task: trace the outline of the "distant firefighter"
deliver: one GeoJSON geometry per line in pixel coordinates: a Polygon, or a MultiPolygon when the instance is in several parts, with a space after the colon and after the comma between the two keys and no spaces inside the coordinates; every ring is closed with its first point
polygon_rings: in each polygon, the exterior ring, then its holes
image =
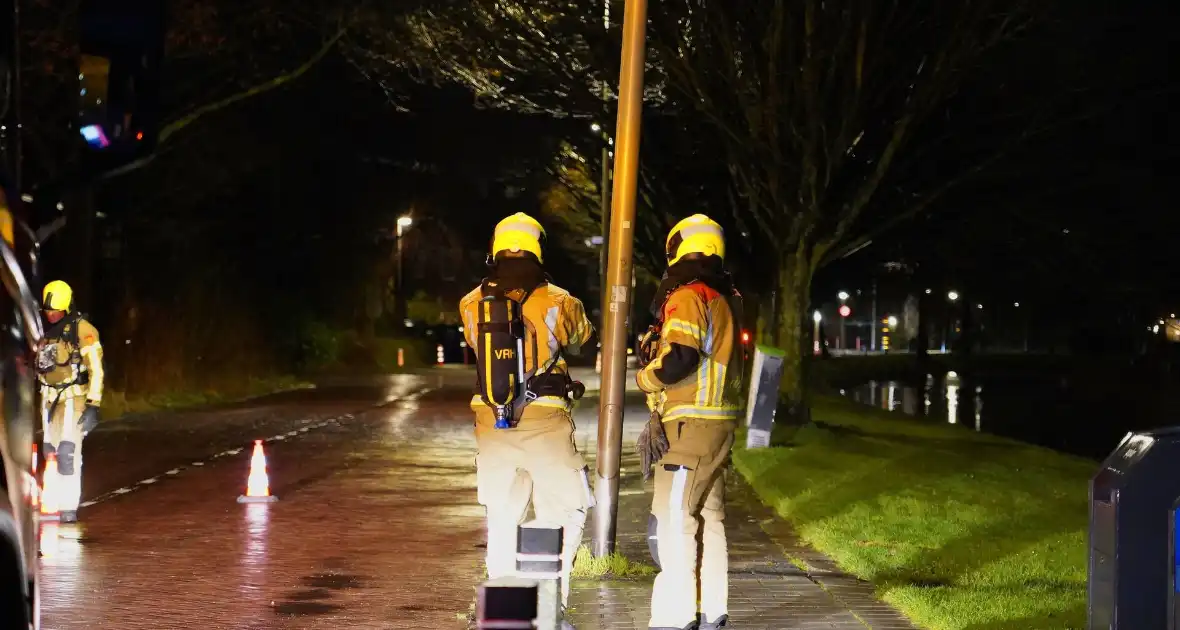
{"type": "Polygon", "coordinates": [[[103,353],[97,329],[75,308],[71,286],[57,279],[45,286],[43,292],[43,310],[46,321],[45,340],[37,354],[36,368],[41,389],[43,436],[46,453],[56,452],[58,500],[61,523],[76,522],[81,493],[82,443],[84,437],[97,426],[104,381],[103,353]]]}

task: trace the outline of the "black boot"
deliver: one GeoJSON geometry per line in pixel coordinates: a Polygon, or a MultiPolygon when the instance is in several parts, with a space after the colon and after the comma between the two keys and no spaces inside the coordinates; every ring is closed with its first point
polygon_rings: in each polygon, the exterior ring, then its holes
{"type": "Polygon", "coordinates": [[[722,628],[728,627],[728,615],[721,615],[717,620],[710,622],[706,619],[701,622],[700,630],[719,630],[722,628]]]}

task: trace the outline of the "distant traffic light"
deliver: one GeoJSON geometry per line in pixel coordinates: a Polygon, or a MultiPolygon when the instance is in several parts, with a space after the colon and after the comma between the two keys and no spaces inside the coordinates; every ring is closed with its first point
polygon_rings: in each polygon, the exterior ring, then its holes
{"type": "Polygon", "coordinates": [[[841,305],[838,312],[840,316],[846,318],[851,315],[851,308],[846,305],[841,305]]]}
{"type": "Polygon", "coordinates": [[[163,57],[165,30],[165,0],[82,0],[79,13],[80,51],[78,74],[80,104],[77,123],[78,132],[92,149],[115,164],[144,157],[154,148],[159,128],[159,103],[160,65],[163,57]]]}
{"type": "Polygon", "coordinates": [[[741,341],[744,345],[750,343],[751,336],[749,330],[742,330],[741,335],[741,341]]]}

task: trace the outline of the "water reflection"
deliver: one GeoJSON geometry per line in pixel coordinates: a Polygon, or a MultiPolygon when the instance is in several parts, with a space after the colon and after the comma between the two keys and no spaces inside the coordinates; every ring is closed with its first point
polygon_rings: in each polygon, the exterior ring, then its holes
{"type": "Polygon", "coordinates": [[[1112,368],[1083,365],[1066,372],[1034,364],[1028,367],[992,368],[915,374],[913,378],[850,383],[840,393],[857,402],[939,422],[958,425],[1093,459],[1104,458],[1128,432],[1176,425],[1175,411],[1180,404],[1180,382],[1174,373],[1161,374],[1141,368],[1112,368]]]}
{"type": "Polygon", "coordinates": [[[244,505],[245,511],[246,539],[240,566],[242,570],[240,586],[242,594],[255,594],[263,592],[267,582],[268,569],[267,556],[267,535],[269,520],[269,503],[249,503],[244,505]]]}
{"type": "Polygon", "coordinates": [[[41,521],[38,534],[42,576],[46,576],[45,583],[52,584],[52,597],[57,601],[69,601],[76,597],[84,590],[82,569],[83,553],[81,541],[81,525],[75,524],[62,525],[55,521],[41,521]]]}
{"type": "Polygon", "coordinates": [[[865,385],[840,392],[858,402],[917,417],[926,417],[956,425],[962,421],[970,423],[976,431],[983,431],[983,386],[964,374],[950,371],[943,375],[927,374],[921,387],[898,381],[870,381],[865,385]]]}

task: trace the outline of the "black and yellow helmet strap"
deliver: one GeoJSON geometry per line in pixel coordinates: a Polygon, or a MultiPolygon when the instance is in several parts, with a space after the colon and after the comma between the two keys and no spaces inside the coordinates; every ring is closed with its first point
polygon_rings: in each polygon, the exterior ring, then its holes
{"type": "Polygon", "coordinates": [[[666,258],[669,263],[675,258],[678,250],[684,239],[681,232],[679,230],[670,236],[667,242],[666,251],[666,258]]]}
{"type": "MultiPolygon", "coordinates": [[[[60,310],[58,309],[54,309],[50,307],[50,303],[51,305],[53,301],[54,292],[48,292],[45,296],[43,303],[43,310],[60,310]]],[[[65,312],[69,312],[72,308],[72,297],[71,302],[66,305],[65,312]]]]}

